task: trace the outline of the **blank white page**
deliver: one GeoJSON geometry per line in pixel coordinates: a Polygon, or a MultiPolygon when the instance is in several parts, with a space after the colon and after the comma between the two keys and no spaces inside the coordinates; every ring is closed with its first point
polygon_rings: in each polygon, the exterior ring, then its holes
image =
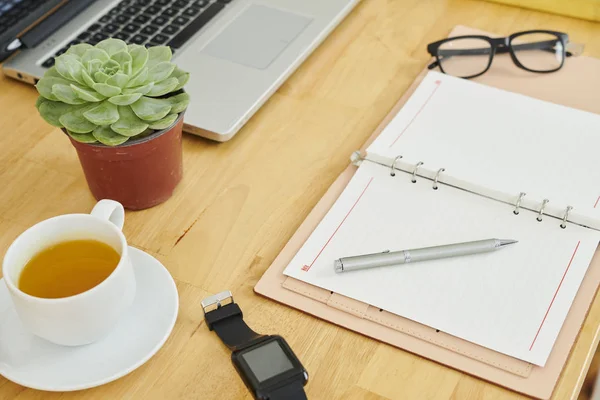
{"type": "Polygon", "coordinates": [[[410,174],[399,172],[392,178],[387,168],[365,160],[340,197],[285,270],[284,274],[413,320],[499,352],[542,366],[547,359],[600,239],[600,232],[575,225],[560,230],[556,220],[549,217],[538,223],[535,212],[525,211],[516,216],[509,205],[448,186],[441,186],[437,191],[432,189],[431,181],[423,179],[411,184],[410,174]],[[490,238],[516,239],[519,243],[491,253],[335,274],[333,267],[334,259],[389,250],[394,251],[490,238]]]}
{"type": "MultiPolygon", "coordinates": [[[[390,160],[399,155],[404,156],[402,160],[413,165],[420,161],[424,162],[421,169],[435,172],[440,168],[446,168],[443,176],[450,176],[477,186],[503,193],[502,200],[515,202],[520,192],[526,192],[525,204],[537,210],[544,199],[550,200],[546,210],[557,216],[562,216],[567,205],[574,206],[572,214],[580,214],[589,218],[600,219],[600,115],[570,108],[435,72],[430,72],[398,114],[369,148],[367,153],[390,160]]],[[[486,195],[497,197],[489,191],[486,195]]]]}

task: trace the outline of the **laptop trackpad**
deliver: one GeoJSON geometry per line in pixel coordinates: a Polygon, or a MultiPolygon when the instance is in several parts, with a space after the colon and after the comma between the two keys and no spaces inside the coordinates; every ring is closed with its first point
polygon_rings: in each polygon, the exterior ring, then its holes
{"type": "Polygon", "coordinates": [[[216,57],[259,69],[266,69],[284,50],[310,23],[312,19],[292,13],[260,5],[253,4],[244,11],[200,52],[216,57]]]}

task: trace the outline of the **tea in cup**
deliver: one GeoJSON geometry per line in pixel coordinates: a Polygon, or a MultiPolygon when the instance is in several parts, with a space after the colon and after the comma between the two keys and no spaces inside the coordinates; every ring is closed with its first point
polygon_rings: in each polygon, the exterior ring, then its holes
{"type": "Polygon", "coordinates": [[[122,205],[112,200],[100,200],[89,214],[74,214],[58,216],[38,223],[21,234],[8,249],[3,262],[3,275],[17,313],[24,326],[36,335],[57,344],[72,346],[92,343],[108,334],[132,303],[136,288],[134,273],[128,254],[128,245],[121,230],[124,222],[124,211],[122,205]]]}

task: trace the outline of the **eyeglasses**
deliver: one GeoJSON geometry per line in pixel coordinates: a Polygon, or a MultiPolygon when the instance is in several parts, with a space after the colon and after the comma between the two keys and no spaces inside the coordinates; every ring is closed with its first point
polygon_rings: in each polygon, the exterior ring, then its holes
{"type": "Polygon", "coordinates": [[[467,79],[477,77],[488,71],[491,65],[495,54],[509,53],[515,65],[527,71],[541,73],[548,73],[558,71],[564,64],[566,58],[574,54],[566,50],[570,37],[565,33],[543,30],[533,30],[515,33],[505,38],[493,38],[486,36],[473,35],[452,37],[429,44],[426,50],[437,59],[427,67],[431,70],[437,67],[444,73],[467,79]]]}

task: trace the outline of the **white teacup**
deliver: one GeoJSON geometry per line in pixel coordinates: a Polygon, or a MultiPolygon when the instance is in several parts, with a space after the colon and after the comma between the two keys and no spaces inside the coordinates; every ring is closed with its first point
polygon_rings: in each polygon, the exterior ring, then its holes
{"type": "Polygon", "coordinates": [[[29,329],[32,333],[56,344],[71,346],[89,344],[101,338],[107,334],[133,302],[136,289],[134,273],[128,254],[128,245],[121,230],[124,222],[124,209],[120,203],[110,200],[100,200],[89,214],[73,214],[58,216],[41,222],[28,229],[17,238],[8,249],[3,262],[3,275],[18,314],[25,327],[29,329]],[[61,298],[40,298],[29,295],[18,289],[18,282],[21,272],[31,258],[39,252],[62,241],[93,239],[109,245],[120,254],[120,260],[114,271],[102,282],[89,290],[73,296],[61,298]]]}

